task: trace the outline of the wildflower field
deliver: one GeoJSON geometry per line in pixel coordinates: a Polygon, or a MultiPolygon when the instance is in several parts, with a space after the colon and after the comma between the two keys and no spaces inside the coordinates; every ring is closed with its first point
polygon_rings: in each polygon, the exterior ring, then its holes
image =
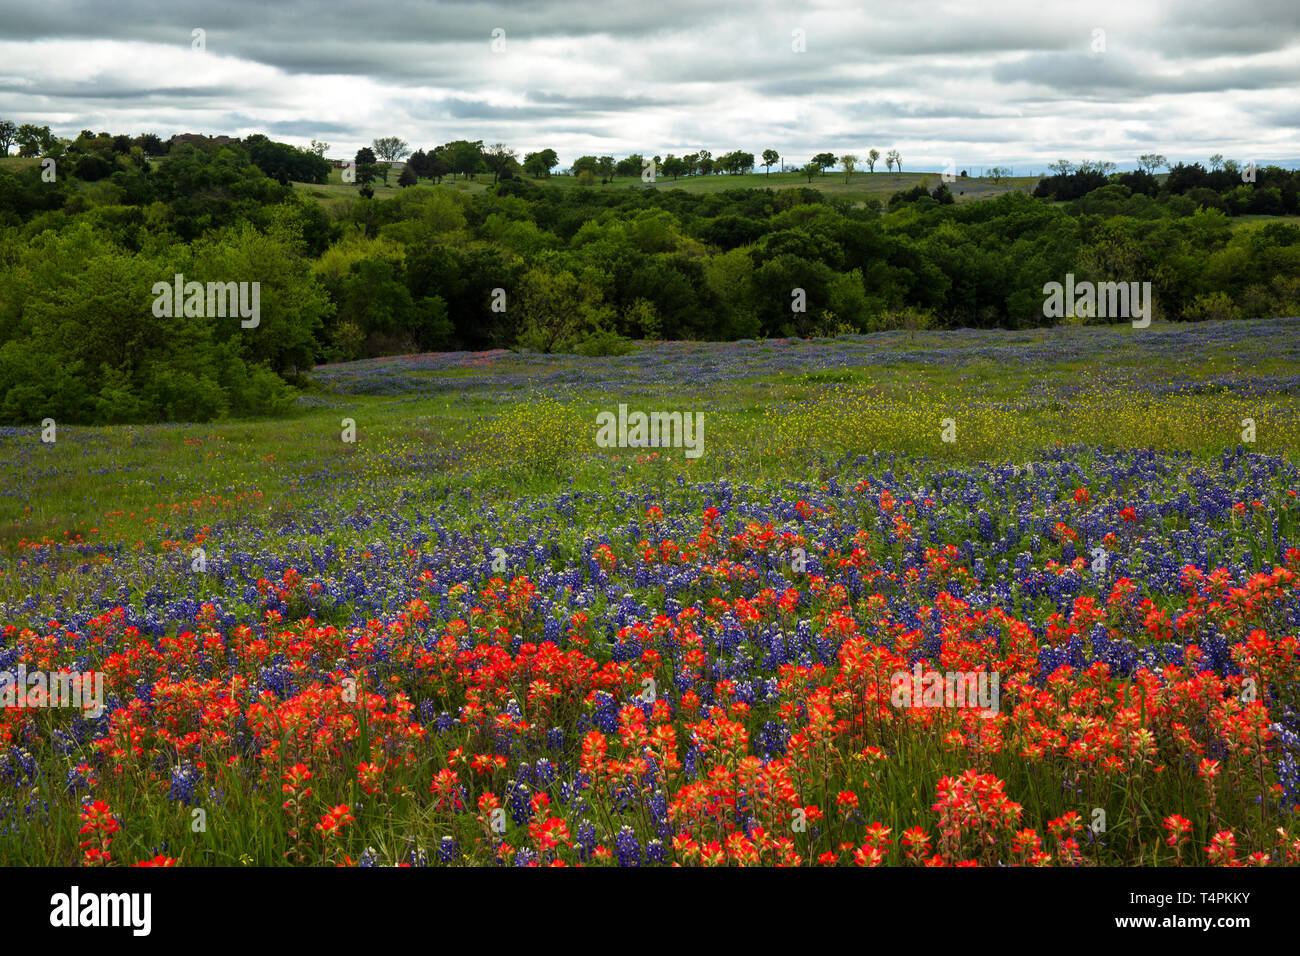
{"type": "Polygon", "coordinates": [[[60,707],[24,685],[0,707],[0,863],[46,865],[650,866],[798,865],[1273,866],[1300,863],[1300,407],[1300,318],[1198,325],[869,335],[813,340],[649,344],[608,359],[495,352],[418,355],[322,367],[289,419],[195,425],[0,430],[0,671],[102,675],[102,707],[60,707]],[[599,446],[596,417],[619,406],[703,415],[702,450],[599,446]]]}

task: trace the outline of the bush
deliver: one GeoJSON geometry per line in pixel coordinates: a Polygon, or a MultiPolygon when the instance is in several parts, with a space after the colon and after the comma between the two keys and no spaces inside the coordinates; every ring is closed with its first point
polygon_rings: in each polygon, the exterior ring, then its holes
{"type": "Polygon", "coordinates": [[[588,357],[624,355],[633,350],[633,343],[628,339],[609,329],[597,329],[589,333],[579,340],[574,347],[575,353],[588,357]]]}
{"type": "Polygon", "coordinates": [[[1241,312],[1226,293],[1221,291],[1218,291],[1204,295],[1198,296],[1191,306],[1184,311],[1184,318],[1190,321],[1219,321],[1236,319],[1241,317],[1241,312]]]}

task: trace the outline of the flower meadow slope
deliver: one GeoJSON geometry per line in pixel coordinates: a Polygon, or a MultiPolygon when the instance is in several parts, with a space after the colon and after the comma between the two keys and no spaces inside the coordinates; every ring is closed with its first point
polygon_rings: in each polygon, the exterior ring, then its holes
{"type": "Polygon", "coordinates": [[[628,458],[599,484],[491,496],[453,483],[422,496],[378,493],[364,506],[321,490],[274,523],[238,491],[172,514],[163,548],[136,548],[127,540],[23,539],[4,565],[2,671],[102,676],[102,697],[58,706],[53,680],[25,687],[0,709],[0,862],[73,864],[642,865],[1280,865],[1300,863],[1300,533],[1296,532],[1300,475],[1288,459],[1233,449],[1215,458],[1072,445],[1003,464],[945,462],[884,454],[845,458],[811,478],[694,477],[684,465],[666,479],[656,455],[628,458]]]}

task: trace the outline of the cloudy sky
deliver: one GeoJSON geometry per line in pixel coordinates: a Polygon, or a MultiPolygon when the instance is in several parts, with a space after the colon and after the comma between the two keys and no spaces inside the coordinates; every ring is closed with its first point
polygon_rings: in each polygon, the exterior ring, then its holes
{"type": "Polygon", "coordinates": [[[578,155],[778,149],[793,164],[820,153],[899,149],[907,169],[1003,165],[1028,173],[1057,158],[1110,160],[1129,167],[1140,152],[1193,161],[1218,153],[1244,160],[1300,165],[1300,0],[997,0],[993,2],[713,2],[709,0],[520,0],[487,4],[386,0],[372,3],[284,0],[0,0],[0,118],[48,125],[65,137],[81,131],[253,133],[305,146],[312,137],[331,143],[330,156],[348,156],[377,136],[399,135],[417,148],[462,138],[509,143],[521,152],[554,147],[565,165],[578,155]]]}

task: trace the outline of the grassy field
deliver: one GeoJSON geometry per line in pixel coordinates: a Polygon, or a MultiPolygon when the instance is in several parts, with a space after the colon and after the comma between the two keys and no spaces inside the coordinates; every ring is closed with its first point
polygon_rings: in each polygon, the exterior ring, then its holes
{"type": "MultiPolygon", "coordinates": [[[[622,188],[679,189],[691,192],[711,193],[734,189],[769,189],[811,188],[828,195],[857,199],[874,199],[886,202],[894,193],[923,184],[933,190],[942,180],[939,172],[894,173],[890,172],[855,172],[847,181],[843,173],[814,176],[811,181],[803,173],[774,173],[687,177],[677,180],[661,177],[654,183],[646,184],[638,177],[615,177],[609,184],[580,187],[575,177],[559,175],[526,181],[551,188],[584,188],[599,189],[622,188]]],[[[970,177],[947,184],[958,202],[989,198],[1013,191],[1031,192],[1037,182],[1037,177],[1019,177],[1004,179],[995,184],[992,180],[970,177]]],[[[357,197],[356,186],[342,183],[341,170],[332,169],[328,185],[294,183],[295,187],[332,206],[344,199],[357,197]]],[[[491,175],[481,174],[473,179],[445,177],[443,186],[475,193],[491,188],[491,175]]],[[[390,186],[375,184],[375,198],[390,198],[399,191],[396,173],[390,173],[390,186]]]]}
{"type": "Polygon", "coordinates": [[[666,346],[644,343],[630,356],[597,359],[505,353],[378,359],[320,369],[292,424],[268,421],[60,429],[58,443],[42,446],[30,429],[9,429],[0,439],[7,493],[0,497],[0,538],[10,546],[22,538],[98,534],[131,541],[172,527],[158,513],[214,493],[226,497],[256,494],[261,508],[290,513],[306,485],[323,478],[364,496],[373,469],[383,469],[387,486],[397,495],[417,494],[449,481],[479,483],[500,493],[600,480],[609,462],[589,441],[597,412],[628,400],[648,407],[709,409],[709,454],[697,462],[677,462],[699,478],[723,476],[736,470],[757,479],[880,451],[965,463],[1013,458],[1068,444],[1189,451],[1206,457],[1238,442],[1243,417],[1257,421],[1257,451],[1300,457],[1300,403],[1288,387],[1278,391],[1300,361],[1300,331],[1232,322],[1216,325],[1053,329],[1024,331],[887,333],[827,339],[666,346]],[[553,400],[568,437],[556,444],[547,469],[529,469],[512,446],[493,447],[493,421],[508,424],[536,398],[553,400]],[[938,422],[948,416],[959,422],[959,441],[941,442],[938,422]],[[355,444],[338,440],[344,417],[358,423],[355,444]],[[664,361],[681,379],[665,376],[664,361]]]}

